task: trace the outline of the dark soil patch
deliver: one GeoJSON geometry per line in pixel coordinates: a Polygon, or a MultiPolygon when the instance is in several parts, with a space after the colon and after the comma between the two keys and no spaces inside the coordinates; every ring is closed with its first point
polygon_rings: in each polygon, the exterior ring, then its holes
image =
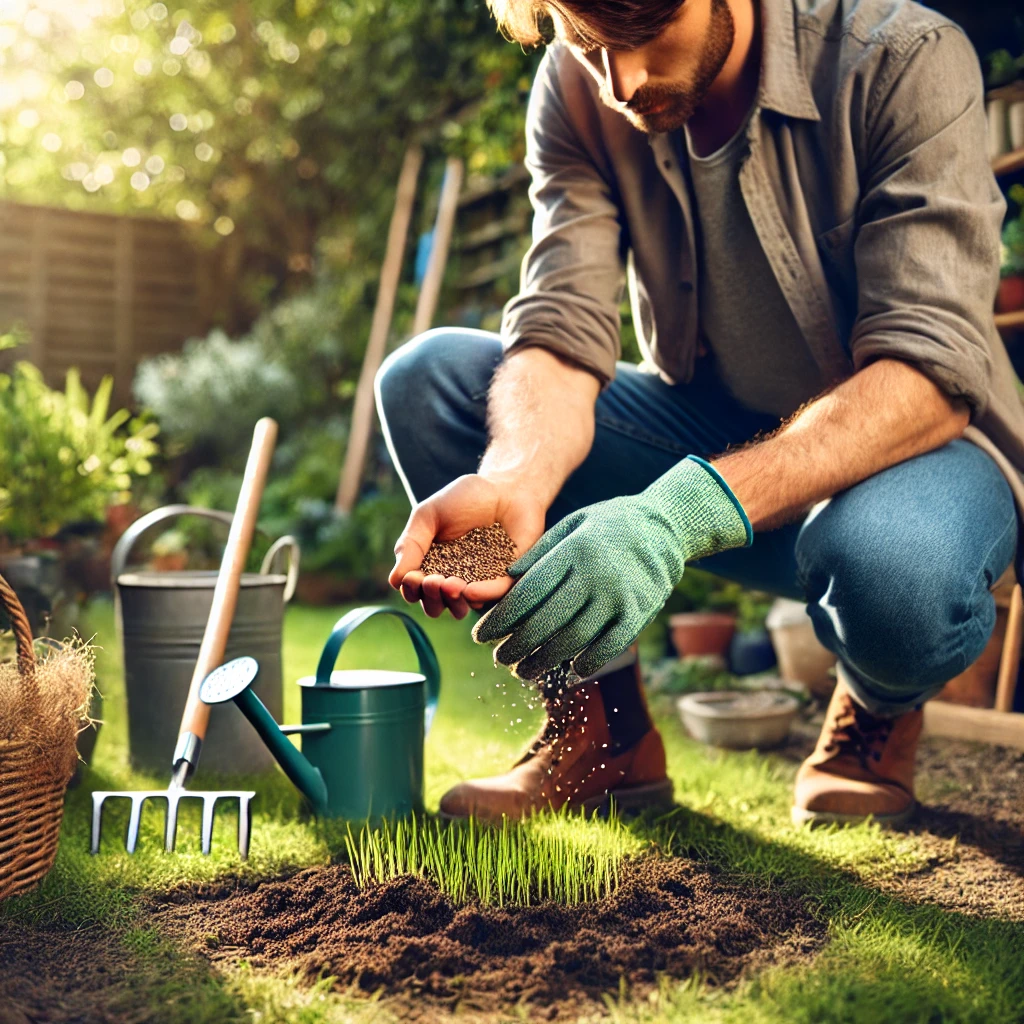
{"type": "Polygon", "coordinates": [[[312,979],[324,974],[335,976],[338,989],[404,995],[424,1013],[445,1008],[488,1011],[523,1003],[550,1020],[600,1000],[603,993],[617,991],[622,977],[632,990],[652,985],[660,973],[682,979],[698,971],[709,984],[728,984],[752,967],[809,957],[825,942],[825,927],[813,918],[799,897],[784,892],[735,884],[686,861],[649,858],[627,865],[619,890],[597,903],[568,907],[548,903],[530,907],[498,908],[475,904],[456,906],[429,881],[407,876],[359,891],[345,865],[308,870],[287,879],[171,894],[152,920],[162,931],[190,944],[215,962],[245,959],[256,968],[289,967],[312,979]]]}

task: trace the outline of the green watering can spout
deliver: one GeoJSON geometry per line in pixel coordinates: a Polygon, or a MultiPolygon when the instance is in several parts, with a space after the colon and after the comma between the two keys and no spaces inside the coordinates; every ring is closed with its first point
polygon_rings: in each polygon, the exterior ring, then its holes
{"type": "Polygon", "coordinates": [[[314,676],[301,678],[303,725],[280,726],[250,687],[260,669],[253,657],[239,657],[215,669],[202,682],[198,695],[207,704],[234,701],[293,783],[302,791],[319,817],[358,819],[423,810],[423,743],[436,711],[440,689],[440,667],[430,641],[419,625],[404,612],[385,606],[355,608],[338,620],[326,642],[314,676]],[[334,667],[343,643],[356,628],[378,615],[396,618],[403,624],[418,658],[420,673],[383,671],[376,669],[335,671],[334,667]],[[295,732],[308,736],[301,753],[287,737],[295,732]]]}
{"type": "Polygon", "coordinates": [[[240,657],[224,664],[211,672],[202,682],[199,693],[201,699],[208,704],[217,704],[233,700],[256,731],[288,777],[307,798],[318,815],[326,814],[328,806],[328,791],[321,772],[286,738],[288,733],[299,732],[328,731],[331,727],[328,723],[306,726],[280,727],[250,687],[259,671],[258,663],[252,657],[240,657]]]}

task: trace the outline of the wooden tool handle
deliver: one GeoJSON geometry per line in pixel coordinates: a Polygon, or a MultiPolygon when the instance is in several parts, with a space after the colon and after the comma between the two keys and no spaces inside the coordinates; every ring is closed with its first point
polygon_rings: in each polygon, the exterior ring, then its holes
{"type": "Polygon", "coordinates": [[[200,741],[205,738],[211,708],[199,699],[199,686],[208,674],[223,662],[228,636],[237,605],[241,577],[251,546],[262,496],[277,435],[278,425],[272,418],[263,418],[257,422],[241,488],[214,590],[213,599],[181,722],[180,734],[191,733],[200,741]]]}

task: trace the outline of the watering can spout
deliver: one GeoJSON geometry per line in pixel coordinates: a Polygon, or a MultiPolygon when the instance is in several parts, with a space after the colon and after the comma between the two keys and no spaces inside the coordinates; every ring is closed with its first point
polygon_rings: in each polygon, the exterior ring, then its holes
{"type": "Polygon", "coordinates": [[[200,697],[205,703],[215,704],[233,700],[256,731],[287,776],[306,797],[318,815],[325,814],[328,804],[328,792],[322,774],[288,739],[286,732],[321,731],[331,728],[329,724],[312,726],[286,727],[282,729],[250,686],[258,672],[258,663],[252,657],[241,657],[221,665],[207,676],[200,688],[200,697]]]}

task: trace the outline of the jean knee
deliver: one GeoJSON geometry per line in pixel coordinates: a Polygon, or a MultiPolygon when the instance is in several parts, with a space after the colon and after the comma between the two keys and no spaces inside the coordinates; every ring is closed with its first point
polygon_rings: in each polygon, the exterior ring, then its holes
{"type": "Polygon", "coordinates": [[[501,358],[501,343],[496,335],[477,330],[441,327],[426,331],[398,348],[385,359],[375,377],[375,394],[379,414],[385,425],[408,414],[421,424],[424,411],[448,405],[459,405],[483,399],[495,369],[501,358]]]}
{"type": "Polygon", "coordinates": [[[969,579],[956,567],[914,557],[895,562],[887,545],[872,546],[867,544],[836,551],[808,577],[808,610],[820,641],[863,678],[891,696],[932,692],[966,669],[982,653],[995,624],[994,598],[978,579],[969,579]]]}

